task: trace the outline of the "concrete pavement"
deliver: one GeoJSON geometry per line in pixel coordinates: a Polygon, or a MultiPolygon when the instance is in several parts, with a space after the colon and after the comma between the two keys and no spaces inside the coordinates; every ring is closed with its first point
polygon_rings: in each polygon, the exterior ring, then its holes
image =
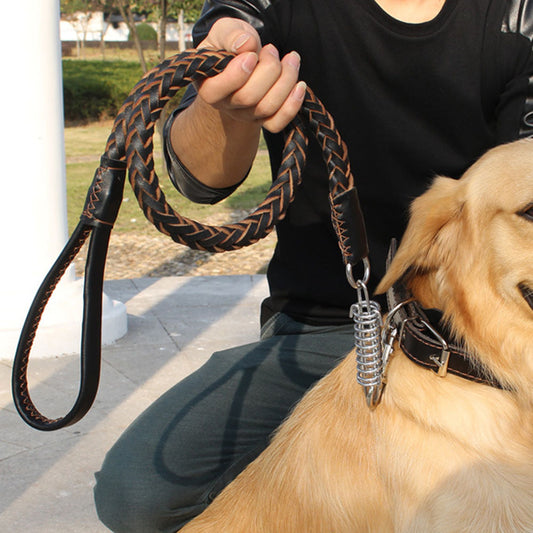
{"type": "MultiPolygon", "coordinates": [[[[33,531],[37,533],[98,533],[108,531],[96,518],[92,497],[94,472],[98,470],[106,452],[130,422],[163,392],[201,365],[214,351],[258,340],[259,331],[259,304],[268,292],[265,276],[232,276],[145,278],[139,279],[106,281],[105,294],[126,304],[128,315],[128,333],[112,345],[104,347],[100,388],[94,406],[82,421],[68,428],[54,432],[40,432],[29,427],[18,417],[12,402],[10,388],[11,371],[9,361],[0,361],[0,531],[10,533],[33,531]]],[[[65,355],[59,357],[30,361],[30,391],[37,406],[47,416],[63,415],[68,411],[77,394],[79,363],[79,355],[65,355]]]]}

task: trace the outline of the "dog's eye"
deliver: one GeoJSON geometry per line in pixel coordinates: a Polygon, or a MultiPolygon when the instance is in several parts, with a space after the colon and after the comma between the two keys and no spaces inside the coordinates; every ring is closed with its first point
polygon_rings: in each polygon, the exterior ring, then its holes
{"type": "Polygon", "coordinates": [[[519,215],[533,222],[533,204],[530,204],[526,209],[520,212],[519,211],[519,215]]]}

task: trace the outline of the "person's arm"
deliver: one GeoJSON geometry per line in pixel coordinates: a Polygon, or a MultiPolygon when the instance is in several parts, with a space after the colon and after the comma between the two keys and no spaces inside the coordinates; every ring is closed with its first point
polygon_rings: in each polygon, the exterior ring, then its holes
{"type": "Polygon", "coordinates": [[[298,82],[299,56],[295,53],[290,53],[280,59],[276,48],[270,44],[262,47],[258,33],[250,24],[242,20],[230,18],[222,18],[215,23],[204,40],[200,43],[199,48],[223,49],[237,53],[237,57],[230,62],[224,72],[203,82],[198,88],[198,94],[192,104],[176,116],[169,131],[172,149],[183,165],[198,181],[209,187],[217,189],[227,188],[239,183],[246,176],[255,156],[262,127],[274,132],[281,131],[297,114],[305,94],[305,83],[298,82]]]}
{"type": "Polygon", "coordinates": [[[497,144],[513,141],[520,138],[533,137],[533,9],[515,10],[508,7],[502,25],[502,34],[508,44],[508,48],[501,48],[508,51],[504,63],[512,71],[506,81],[496,109],[497,137],[497,144]]]}

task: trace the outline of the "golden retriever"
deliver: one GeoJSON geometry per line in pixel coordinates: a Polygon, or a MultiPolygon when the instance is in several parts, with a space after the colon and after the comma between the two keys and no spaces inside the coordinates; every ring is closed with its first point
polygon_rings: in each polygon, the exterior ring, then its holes
{"type": "Polygon", "coordinates": [[[410,223],[392,263],[377,291],[384,291],[401,278],[424,307],[440,309],[456,337],[463,341],[475,364],[495,377],[503,388],[481,384],[450,374],[445,377],[412,362],[395,345],[387,371],[387,381],[381,401],[373,411],[367,407],[362,388],[356,383],[356,359],[352,353],[306,394],[288,419],[280,427],[268,448],[238,476],[201,515],[185,526],[183,533],[348,533],[533,532],[533,141],[523,140],[494,148],[474,164],[459,181],[439,176],[429,190],[413,202],[410,223]]]}

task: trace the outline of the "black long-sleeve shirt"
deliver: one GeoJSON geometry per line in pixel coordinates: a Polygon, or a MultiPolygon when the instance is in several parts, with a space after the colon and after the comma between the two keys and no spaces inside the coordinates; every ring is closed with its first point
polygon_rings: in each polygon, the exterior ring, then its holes
{"type": "MultiPolygon", "coordinates": [[[[491,146],[533,134],[533,0],[447,0],[438,16],[429,22],[414,24],[400,22],[384,12],[374,0],[335,0],[221,1],[207,1],[194,31],[194,42],[198,45],[218,18],[228,16],[246,19],[259,31],[263,44],[273,42],[283,54],[295,49],[302,57],[300,78],[306,81],[334,118],[340,134],[347,145],[366,224],[372,270],[371,289],[384,273],[385,255],[391,237],[401,238],[407,224],[409,203],[426,189],[436,174],[459,178],[467,167],[491,146]]],[[[278,243],[267,273],[271,294],[263,304],[262,322],[278,310],[309,324],[345,323],[356,294],[346,281],[343,263],[330,218],[327,175],[317,143],[311,142],[302,184],[284,220],[277,227],[278,243]]],[[[279,165],[283,144],[282,135],[266,134],[274,176],[279,165]]]]}

